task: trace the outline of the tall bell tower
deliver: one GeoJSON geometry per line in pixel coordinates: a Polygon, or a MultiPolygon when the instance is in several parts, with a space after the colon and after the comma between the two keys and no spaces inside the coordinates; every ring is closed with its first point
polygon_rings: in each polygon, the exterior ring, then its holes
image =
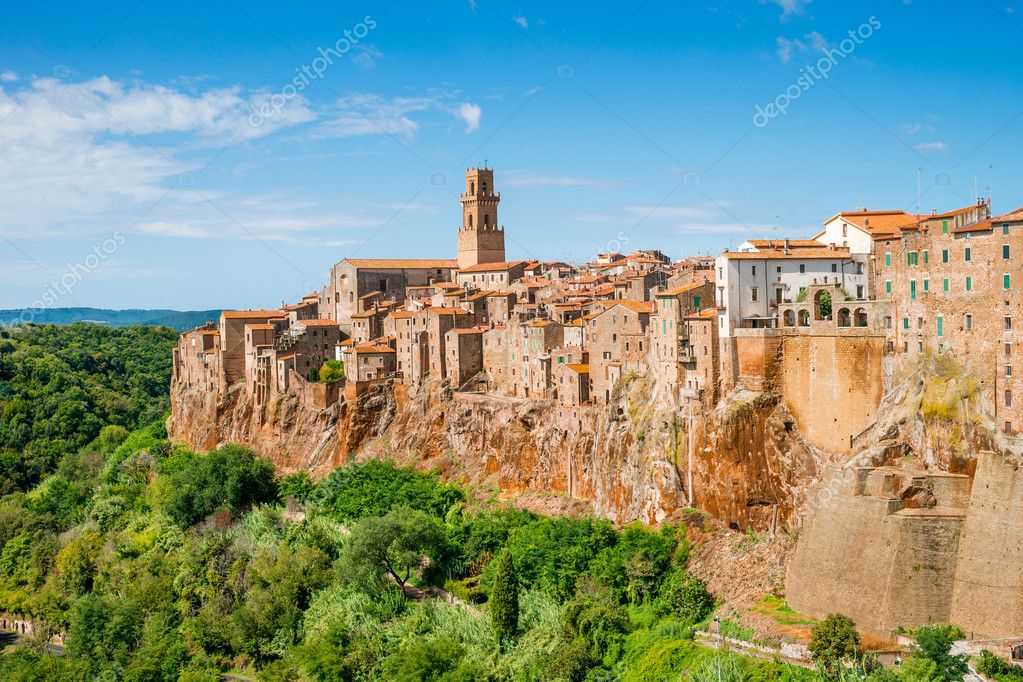
{"type": "Polygon", "coordinates": [[[494,192],[493,169],[475,167],[466,170],[466,192],[459,197],[463,210],[463,221],[458,233],[458,265],[460,269],[480,264],[505,262],[504,230],[498,224],[498,205],[500,201],[500,194],[494,192]]]}

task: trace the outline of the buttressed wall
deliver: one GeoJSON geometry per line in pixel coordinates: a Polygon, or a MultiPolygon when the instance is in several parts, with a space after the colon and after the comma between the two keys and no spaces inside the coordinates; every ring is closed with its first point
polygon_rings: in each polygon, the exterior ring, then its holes
{"type": "Polygon", "coordinates": [[[809,500],[804,528],[787,571],[786,598],[793,608],[818,618],[837,612],[851,617],[863,631],[889,636],[897,627],[913,627],[930,623],[955,623],[973,637],[1008,637],[1023,634],[1023,481],[1018,467],[997,453],[981,452],[972,485],[968,476],[942,473],[915,473],[892,468],[831,469],[826,485],[817,488],[809,500]]]}
{"type": "Polygon", "coordinates": [[[849,452],[852,437],[874,422],[884,389],[882,365],[884,340],[881,336],[823,335],[786,335],[783,344],[782,393],[787,407],[792,412],[802,434],[815,445],[836,452],[849,452]]]}

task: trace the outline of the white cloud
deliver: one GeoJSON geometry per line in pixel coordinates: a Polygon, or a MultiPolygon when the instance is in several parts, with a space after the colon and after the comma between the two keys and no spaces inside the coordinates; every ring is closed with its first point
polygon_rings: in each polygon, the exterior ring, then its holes
{"type": "Polygon", "coordinates": [[[343,98],[336,103],[337,115],[329,119],[318,127],[319,134],[330,137],[352,137],[383,134],[409,136],[414,135],[420,125],[408,115],[414,112],[425,111],[433,106],[433,102],[428,98],[415,98],[399,97],[390,99],[375,95],[355,94],[343,98]]]}
{"type": "Polygon", "coordinates": [[[378,61],[383,57],[383,53],[376,46],[361,43],[355,46],[355,51],[351,58],[353,62],[365,69],[369,69],[375,66],[378,61]]]}
{"type": "Polygon", "coordinates": [[[927,142],[914,145],[914,149],[922,153],[942,153],[947,152],[948,148],[947,142],[939,141],[935,141],[931,142],[927,142]]]}
{"type": "Polygon", "coordinates": [[[18,74],[12,71],[4,71],[0,73],[0,82],[13,82],[18,80],[18,74]]]}
{"type": "Polygon", "coordinates": [[[806,5],[810,4],[811,0],[772,0],[773,3],[779,6],[782,10],[781,19],[784,20],[804,13],[806,5]]]}
{"type": "Polygon", "coordinates": [[[780,36],[776,38],[776,53],[782,63],[788,63],[797,54],[805,54],[812,52],[826,54],[829,44],[826,38],[820,32],[814,31],[804,35],[802,39],[798,38],[790,39],[780,36]]]}
{"type": "Polygon", "coordinates": [[[522,28],[527,30],[529,25],[527,18],[521,15],[512,16],[512,20],[522,28]]]}
{"type": "Polygon", "coordinates": [[[922,131],[923,127],[921,123],[908,123],[904,124],[901,124],[899,128],[903,136],[912,136],[922,131]]]}
{"type": "Polygon", "coordinates": [[[466,125],[466,133],[470,133],[475,131],[479,128],[482,111],[480,106],[472,103],[462,103],[458,108],[456,113],[457,117],[464,121],[466,125]]]}

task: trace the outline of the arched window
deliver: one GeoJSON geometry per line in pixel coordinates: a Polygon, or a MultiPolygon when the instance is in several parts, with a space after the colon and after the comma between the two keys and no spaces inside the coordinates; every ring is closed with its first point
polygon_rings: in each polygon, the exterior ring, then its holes
{"type": "Polygon", "coordinates": [[[490,227],[489,226],[489,216],[488,214],[484,214],[484,228],[490,227]]]}
{"type": "Polygon", "coordinates": [[[794,327],[796,324],[796,313],[790,309],[785,311],[783,317],[785,327],[794,327]]]}
{"type": "Polygon", "coordinates": [[[851,316],[849,308],[841,308],[838,312],[838,327],[851,327],[851,316]]]}
{"type": "Polygon", "coordinates": [[[814,316],[816,320],[820,320],[831,319],[832,313],[832,299],[831,295],[828,291],[820,290],[814,295],[814,306],[815,312],[814,316]]]}
{"type": "Polygon", "coordinates": [[[482,192],[485,196],[488,192],[488,187],[486,182],[484,181],[481,186],[482,192]]]}
{"type": "Polygon", "coordinates": [[[470,184],[470,195],[475,194],[475,185],[474,181],[471,181],[470,184]]]}
{"type": "Polygon", "coordinates": [[[802,309],[799,313],[799,326],[809,326],[810,322],[810,312],[806,309],[802,309]]]}
{"type": "Polygon", "coordinates": [[[467,217],[467,227],[472,229],[473,225],[473,218],[472,214],[468,214],[467,217]]]}
{"type": "Polygon", "coordinates": [[[856,327],[868,327],[868,316],[866,310],[863,308],[857,308],[854,314],[855,322],[856,327]]]}

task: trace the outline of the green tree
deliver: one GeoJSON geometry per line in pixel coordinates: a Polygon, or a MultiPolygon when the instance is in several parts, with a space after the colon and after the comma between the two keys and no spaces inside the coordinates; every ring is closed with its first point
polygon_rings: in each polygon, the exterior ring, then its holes
{"type": "Polygon", "coordinates": [[[914,633],[915,644],[912,650],[915,656],[925,658],[933,662],[941,679],[952,681],[961,681],[968,671],[968,657],[964,654],[954,656],[950,653],[954,640],[962,636],[961,630],[949,625],[921,626],[914,633]]]}
{"type": "Polygon", "coordinates": [[[489,602],[492,621],[500,643],[513,638],[517,635],[519,614],[518,592],[519,588],[517,575],[511,553],[506,550],[501,555],[489,602]]]}
{"type": "Polygon", "coordinates": [[[680,618],[697,624],[709,615],[714,605],[713,595],[707,590],[706,583],[699,578],[676,567],[665,579],[660,588],[662,598],[671,611],[680,618]]]}
{"type": "Polygon", "coordinates": [[[627,610],[619,602],[609,587],[591,578],[583,577],[579,582],[576,594],[564,607],[564,619],[567,630],[585,642],[590,659],[594,661],[602,661],[605,666],[610,667],[616,663],[623,653],[625,636],[629,631],[631,623],[627,610]]]}
{"type": "Polygon", "coordinates": [[[938,671],[938,667],[935,662],[923,656],[911,655],[905,659],[900,667],[898,674],[899,678],[902,682],[942,682],[944,678],[938,671]]]}
{"type": "Polygon", "coordinates": [[[424,512],[400,507],[381,517],[365,518],[353,527],[347,544],[342,552],[343,561],[357,570],[365,569],[379,577],[385,574],[389,576],[403,589],[410,578],[424,566],[424,560],[435,561],[443,550],[446,538],[443,527],[424,512]]]}
{"type": "Polygon", "coordinates": [[[328,360],[319,368],[318,378],[321,383],[334,383],[340,381],[345,378],[345,370],[344,363],[339,360],[328,360]]]}
{"type": "Polygon", "coordinates": [[[853,659],[858,653],[860,640],[854,622],[849,618],[840,614],[830,614],[827,618],[814,626],[811,631],[811,642],[809,647],[813,660],[821,669],[826,676],[833,677],[837,674],[843,662],[853,659]]]}

